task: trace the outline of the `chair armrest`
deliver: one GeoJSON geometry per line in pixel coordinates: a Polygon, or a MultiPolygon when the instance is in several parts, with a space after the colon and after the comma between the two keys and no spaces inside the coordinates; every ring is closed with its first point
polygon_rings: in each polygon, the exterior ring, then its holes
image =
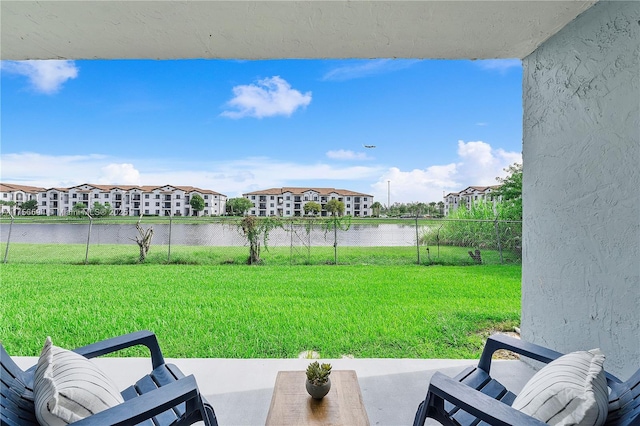
{"type": "MultiPolygon", "coordinates": [[[[521,412],[504,403],[496,400],[437,371],[432,377],[429,386],[426,401],[429,406],[443,410],[444,400],[448,401],[456,406],[482,420],[489,424],[497,426],[510,426],[514,425],[525,426],[545,426],[545,423],[540,421],[521,412]]],[[[426,407],[428,411],[430,407],[426,407]]]]}
{"type": "Polygon", "coordinates": [[[121,350],[130,347],[140,345],[146,346],[150,350],[153,369],[165,364],[164,359],[155,334],[149,331],[144,330],[124,335],[115,337],[74,349],[73,351],[88,358],[93,358],[121,350]]]}
{"type": "Polygon", "coordinates": [[[505,349],[547,364],[564,354],[550,349],[503,334],[494,334],[488,338],[484,348],[479,362],[478,367],[488,373],[490,372],[491,360],[494,352],[500,349],[505,349]]]}
{"type": "Polygon", "coordinates": [[[194,375],[191,375],[179,380],[124,402],[74,423],[74,425],[82,426],[111,425],[130,425],[140,423],[174,407],[179,404],[185,402],[189,404],[194,402],[199,405],[201,410],[203,409],[200,395],[194,375]]]}

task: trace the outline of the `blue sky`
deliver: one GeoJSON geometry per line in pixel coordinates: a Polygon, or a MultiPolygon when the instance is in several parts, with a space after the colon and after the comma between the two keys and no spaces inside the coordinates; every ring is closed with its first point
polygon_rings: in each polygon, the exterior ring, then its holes
{"type": "Polygon", "coordinates": [[[441,201],[443,193],[458,191],[472,185],[493,185],[507,166],[522,159],[522,68],[519,60],[468,61],[379,59],[375,60],[272,60],[266,61],[188,60],[172,61],[122,60],[1,62],[1,182],[48,187],[83,184],[189,185],[214,190],[233,197],[249,191],[286,186],[333,187],[369,193],[384,205],[390,188],[390,202],[441,201]]]}

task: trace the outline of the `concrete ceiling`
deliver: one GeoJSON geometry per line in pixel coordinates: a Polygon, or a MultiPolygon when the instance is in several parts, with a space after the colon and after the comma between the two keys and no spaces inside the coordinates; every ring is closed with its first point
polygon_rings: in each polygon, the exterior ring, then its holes
{"type": "Polygon", "coordinates": [[[247,0],[225,1],[214,0],[194,1],[4,1],[0,2],[1,12],[0,56],[5,60],[48,59],[149,58],[156,59],[211,58],[267,59],[272,58],[443,58],[454,59],[523,58],[581,13],[593,5],[597,0],[541,1],[516,0],[466,1],[457,0],[369,1],[318,1],[253,1],[247,0]]]}

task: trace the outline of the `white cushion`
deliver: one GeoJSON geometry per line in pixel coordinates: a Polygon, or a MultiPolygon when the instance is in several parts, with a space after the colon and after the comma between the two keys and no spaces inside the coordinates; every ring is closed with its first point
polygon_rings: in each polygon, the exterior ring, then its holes
{"type": "Polygon", "coordinates": [[[41,425],[52,426],[65,425],[79,420],[123,402],[123,399],[116,386],[92,361],[76,353],[52,345],[51,340],[48,336],[46,342],[39,358],[35,372],[34,381],[34,393],[36,417],[41,425]]]}
{"type": "Polygon", "coordinates": [[[599,349],[595,349],[588,351],[574,352],[563,356],[550,363],[535,374],[529,381],[511,405],[521,411],[550,425],[565,426],[573,425],[590,426],[600,426],[604,424],[608,411],[608,390],[603,365],[605,357],[599,349]]]}

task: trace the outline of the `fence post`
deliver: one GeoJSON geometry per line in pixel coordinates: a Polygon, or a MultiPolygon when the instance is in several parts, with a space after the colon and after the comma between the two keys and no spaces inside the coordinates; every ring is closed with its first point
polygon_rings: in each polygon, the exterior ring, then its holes
{"type": "Polygon", "coordinates": [[[336,265],[338,264],[337,245],[337,217],[334,212],[334,264],[336,265]]]}
{"type": "Polygon", "coordinates": [[[498,250],[500,255],[500,263],[503,264],[503,254],[501,245],[501,241],[499,233],[499,228],[497,216],[494,221],[494,225],[496,233],[497,243],[498,250]]]}
{"type": "Polygon", "coordinates": [[[171,243],[172,223],[172,216],[170,213],[169,218],[169,226],[168,245],[168,256],[167,263],[170,263],[171,249],[171,243]]]}
{"type": "Polygon", "coordinates": [[[417,264],[419,265],[421,264],[420,253],[420,243],[418,227],[418,212],[416,212],[415,223],[416,238],[417,258],[417,264]]]}
{"type": "Polygon", "coordinates": [[[293,265],[294,248],[293,247],[294,243],[293,226],[293,222],[294,221],[290,220],[290,265],[293,265]]]}
{"type": "Polygon", "coordinates": [[[85,257],[85,265],[89,264],[88,263],[88,257],[90,241],[91,234],[92,224],[93,219],[88,210],[89,209],[86,209],[86,213],[89,218],[89,228],[87,238],[86,250],[85,257]]]}
{"type": "Polygon", "coordinates": [[[12,225],[13,225],[14,220],[14,216],[13,216],[10,211],[9,214],[11,218],[8,234],[7,239],[7,243],[6,247],[5,252],[3,263],[7,263],[8,254],[11,236],[12,225]]]}

